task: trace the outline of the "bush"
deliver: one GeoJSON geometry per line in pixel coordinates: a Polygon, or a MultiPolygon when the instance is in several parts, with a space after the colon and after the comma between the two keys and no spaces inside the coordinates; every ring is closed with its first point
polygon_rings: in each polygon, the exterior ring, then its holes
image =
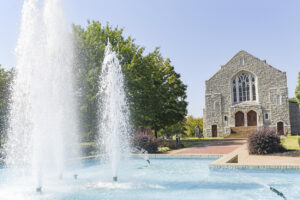
{"type": "Polygon", "coordinates": [[[171,149],[168,147],[158,147],[158,151],[162,153],[169,151],[171,149]]]}
{"type": "Polygon", "coordinates": [[[137,147],[135,148],[140,148],[144,149],[150,153],[157,153],[158,149],[158,143],[157,139],[152,135],[154,134],[137,133],[134,138],[133,141],[133,146],[137,147]]]}
{"type": "Polygon", "coordinates": [[[177,145],[175,140],[160,140],[159,142],[159,146],[162,147],[168,147],[170,149],[179,149],[184,147],[184,146],[180,140],[179,140],[177,145]]]}
{"type": "Polygon", "coordinates": [[[298,137],[298,144],[300,148],[300,137],[298,137]]]}
{"type": "Polygon", "coordinates": [[[262,128],[256,131],[255,131],[248,136],[248,149],[250,154],[266,154],[285,151],[283,150],[285,149],[281,146],[280,141],[280,136],[277,134],[275,129],[267,128],[262,128]]]}

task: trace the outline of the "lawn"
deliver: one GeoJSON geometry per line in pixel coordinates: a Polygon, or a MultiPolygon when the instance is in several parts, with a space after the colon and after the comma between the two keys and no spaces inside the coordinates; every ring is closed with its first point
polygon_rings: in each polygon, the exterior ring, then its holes
{"type": "Polygon", "coordinates": [[[300,150],[300,148],[298,142],[298,138],[300,138],[300,136],[288,136],[286,137],[281,137],[281,142],[284,147],[289,150],[300,150]]]}
{"type": "Polygon", "coordinates": [[[186,149],[186,147],[191,147],[207,141],[211,141],[223,139],[225,138],[221,137],[217,137],[211,138],[207,137],[203,138],[197,138],[194,137],[190,138],[182,138],[180,139],[186,149]]]}

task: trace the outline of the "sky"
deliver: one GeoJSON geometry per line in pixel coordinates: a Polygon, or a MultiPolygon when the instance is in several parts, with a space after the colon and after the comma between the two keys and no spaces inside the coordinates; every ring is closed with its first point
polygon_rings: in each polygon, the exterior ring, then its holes
{"type": "MultiPolygon", "coordinates": [[[[146,48],[146,52],[153,51],[155,47],[160,47],[163,56],[170,58],[175,68],[176,72],[180,73],[183,81],[187,86],[188,114],[197,117],[202,117],[203,109],[205,105],[205,81],[218,71],[221,65],[226,64],[238,51],[243,50],[267,62],[280,70],[287,72],[287,81],[289,89],[289,97],[294,97],[298,74],[300,70],[300,1],[296,0],[283,1],[279,0],[228,0],[224,1],[218,0],[91,0],[62,0],[67,21],[71,28],[72,23],[81,25],[85,28],[88,19],[95,20],[125,29],[123,34],[135,38],[137,44],[146,48]]],[[[7,69],[15,65],[14,51],[20,26],[22,0],[0,0],[0,64],[7,69]]]]}

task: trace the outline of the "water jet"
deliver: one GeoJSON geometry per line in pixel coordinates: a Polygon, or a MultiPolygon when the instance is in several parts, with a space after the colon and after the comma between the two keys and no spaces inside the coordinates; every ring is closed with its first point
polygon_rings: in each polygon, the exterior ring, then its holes
{"type": "MultiPolygon", "coordinates": [[[[77,144],[77,125],[76,108],[73,75],[73,42],[66,22],[64,18],[61,0],[25,0],[23,6],[22,11],[21,26],[16,49],[15,48],[16,62],[15,72],[12,89],[7,143],[5,150],[7,156],[5,162],[8,167],[20,167],[22,170],[28,167],[37,192],[40,192],[46,182],[42,179],[53,177],[62,178],[62,173],[67,162],[66,157],[78,157],[77,144]]],[[[16,178],[23,178],[15,175],[16,178]]]]}
{"type": "Polygon", "coordinates": [[[105,54],[99,79],[99,91],[98,95],[99,99],[98,106],[99,104],[99,138],[98,142],[100,147],[100,154],[103,155],[101,159],[108,161],[111,166],[113,180],[117,181],[119,167],[121,159],[128,157],[129,153],[129,135],[130,131],[129,120],[129,109],[127,104],[127,100],[124,87],[124,78],[121,67],[116,52],[113,51],[112,45],[108,42],[105,50],[105,54]]]}

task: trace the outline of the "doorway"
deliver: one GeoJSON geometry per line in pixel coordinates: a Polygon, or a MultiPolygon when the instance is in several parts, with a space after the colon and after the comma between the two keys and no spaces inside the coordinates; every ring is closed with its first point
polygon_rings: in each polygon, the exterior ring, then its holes
{"type": "Polygon", "coordinates": [[[280,135],[284,135],[284,126],[283,122],[278,122],[277,125],[277,133],[280,135]]]}
{"type": "Polygon", "coordinates": [[[250,126],[257,126],[257,113],[254,111],[252,110],[248,112],[247,115],[247,125],[250,126]]]}
{"type": "Polygon", "coordinates": [[[217,125],[212,125],[212,137],[217,137],[217,125]]]}
{"type": "Polygon", "coordinates": [[[244,113],[240,111],[238,111],[235,115],[235,125],[236,127],[243,126],[244,126],[244,113]]]}

